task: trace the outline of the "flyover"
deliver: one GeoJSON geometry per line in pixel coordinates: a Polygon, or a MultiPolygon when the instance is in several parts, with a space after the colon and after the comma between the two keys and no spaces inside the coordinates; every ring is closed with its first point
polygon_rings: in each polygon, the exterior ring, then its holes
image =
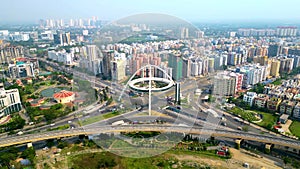
{"type": "Polygon", "coordinates": [[[205,129],[198,127],[164,125],[132,125],[114,126],[108,125],[106,126],[97,127],[91,128],[79,128],[60,131],[43,132],[39,133],[10,137],[0,139],[0,147],[3,147],[26,143],[58,138],[69,137],[81,135],[92,135],[108,133],[132,132],[143,131],[173,132],[190,134],[201,135],[207,135],[215,137],[223,137],[256,141],[268,144],[272,144],[290,147],[291,148],[300,149],[300,143],[298,140],[294,140],[280,137],[272,136],[268,136],[259,134],[249,133],[241,131],[236,131],[217,129],[214,130],[210,129],[205,129]]]}

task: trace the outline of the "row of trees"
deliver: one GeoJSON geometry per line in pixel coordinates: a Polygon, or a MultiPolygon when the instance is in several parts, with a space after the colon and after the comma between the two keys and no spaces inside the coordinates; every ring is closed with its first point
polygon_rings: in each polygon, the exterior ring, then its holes
{"type": "Polygon", "coordinates": [[[0,127],[3,133],[4,132],[11,132],[18,129],[22,129],[25,125],[25,123],[26,123],[24,119],[21,118],[18,114],[14,114],[14,116],[13,114],[10,120],[11,121],[5,124],[0,126],[0,127]]]}

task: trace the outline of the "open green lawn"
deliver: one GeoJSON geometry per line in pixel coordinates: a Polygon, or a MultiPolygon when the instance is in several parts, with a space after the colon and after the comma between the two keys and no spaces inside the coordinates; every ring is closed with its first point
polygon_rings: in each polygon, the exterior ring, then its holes
{"type": "Polygon", "coordinates": [[[150,169],[167,168],[171,168],[175,164],[181,168],[202,168],[199,166],[194,166],[194,167],[190,165],[191,160],[186,161],[184,160],[180,161],[173,155],[189,155],[195,157],[195,159],[200,158],[207,158],[213,160],[223,160],[224,158],[216,156],[215,151],[208,151],[200,152],[202,151],[197,152],[185,151],[180,150],[180,151],[171,150],[166,153],[151,157],[147,158],[132,158],[120,157],[108,152],[83,154],[74,156],[69,156],[69,167],[74,169],[91,168],[119,168],[142,169],[150,169]]]}
{"type": "Polygon", "coordinates": [[[182,99],[181,98],[181,103],[187,104],[188,103],[188,99],[186,98],[182,99]]]}
{"type": "Polygon", "coordinates": [[[274,115],[274,114],[262,112],[254,110],[244,110],[240,108],[236,107],[234,107],[234,108],[230,110],[230,112],[236,115],[238,115],[242,117],[244,119],[248,121],[258,121],[261,119],[257,119],[255,116],[255,114],[259,114],[263,115],[263,118],[261,122],[257,123],[256,124],[262,127],[269,129],[271,129],[273,125],[277,122],[278,118],[278,116],[274,115]]]}
{"type": "Polygon", "coordinates": [[[69,126],[71,125],[68,124],[54,128],[47,129],[49,130],[47,131],[61,130],[65,130],[71,127],[69,126]]]}
{"type": "Polygon", "coordinates": [[[300,122],[298,121],[293,121],[293,122],[289,128],[289,129],[293,135],[298,136],[296,137],[300,137],[300,122]]]}
{"type": "Polygon", "coordinates": [[[258,125],[268,129],[271,129],[274,124],[276,124],[277,120],[278,120],[278,116],[275,115],[270,113],[266,113],[257,111],[255,112],[259,112],[258,113],[263,115],[263,120],[264,121],[257,123],[258,125]]]}
{"type": "Polygon", "coordinates": [[[121,114],[121,112],[117,111],[113,111],[115,112],[108,113],[103,115],[104,119],[107,119],[121,114]]]}
{"type": "Polygon", "coordinates": [[[248,121],[257,121],[260,120],[255,117],[255,112],[251,111],[244,110],[240,108],[236,107],[235,107],[229,111],[236,115],[240,116],[244,119],[248,121]]]}
{"type": "Polygon", "coordinates": [[[124,113],[124,111],[120,112],[122,111],[113,111],[115,112],[111,112],[106,114],[100,114],[96,116],[90,117],[85,119],[80,122],[80,125],[84,126],[85,125],[91,124],[99,121],[102,120],[114,117],[115,116],[117,116],[123,113],[124,113]]]}

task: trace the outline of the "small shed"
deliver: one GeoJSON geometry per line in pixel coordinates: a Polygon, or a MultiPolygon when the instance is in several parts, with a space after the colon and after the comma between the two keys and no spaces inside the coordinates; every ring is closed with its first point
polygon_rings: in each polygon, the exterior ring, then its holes
{"type": "Polygon", "coordinates": [[[287,121],[289,117],[290,116],[286,114],[282,114],[279,119],[279,122],[283,124],[285,124],[287,121]]]}

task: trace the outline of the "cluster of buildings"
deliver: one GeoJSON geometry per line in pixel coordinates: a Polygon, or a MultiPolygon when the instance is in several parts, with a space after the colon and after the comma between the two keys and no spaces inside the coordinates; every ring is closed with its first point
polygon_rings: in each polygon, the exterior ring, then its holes
{"type": "Polygon", "coordinates": [[[57,51],[53,50],[49,50],[48,53],[48,58],[54,61],[65,64],[66,65],[73,65],[74,59],[74,55],[75,51],[73,49],[69,51],[71,52],[66,52],[66,50],[62,49],[64,50],[57,51]]]}
{"type": "Polygon", "coordinates": [[[298,31],[297,27],[287,27],[281,26],[274,29],[238,29],[237,35],[245,37],[256,36],[260,36],[258,37],[265,36],[271,36],[288,37],[296,37],[298,33],[298,31]]]}
{"type": "Polygon", "coordinates": [[[82,42],[88,41],[89,37],[89,30],[83,29],[85,30],[83,30],[79,32],[73,32],[58,30],[44,30],[38,33],[39,32],[34,32],[38,35],[37,36],[32,38],[35,42],[36,41],[53,42],[54,45],[59,46],[70,46],[75,45],[82,42]]]}
{"type": "Polygon", "coordinates": [[[102,22],[95,16],[93,16],[93,17],[85,19],[80,18],[78,19],[71,19],[67,20],[59,19],[40,19],[39,22],[39,27],[42,28],[93,28],[100,27],[102,22]]]}
{"type": "Polygon", "coordinates": [[[7,64],[13,59],[21,57],[24,57],[24,47],[22,46],[13,46],[8,43],[0,43],[0,64],[7,64]]]}
{"type": "MultiPolygon", "coordinates": [[[[111,44],[99,47],[92,45],[88,45],[80,48],[76,52],[80,58],[79,66],[87,69],[96,74],[102,74],[118,81],[128,75],[132,75],[143,66],[150,64],[158,66],[167,72],[176,80],[180,80],[184,78],[204,76],[210,73],[220,70],[224,70],[229,66],[234,72],[243,74],[243,87],[247,88],[273,77],[275,78],[279,77],[281,73],[290,72],[295,68],[299,67],[299,55],[293,55],[289,54],[290,50],[294,53],[299,49],[293,46],[283,48],[287,55],[272,53],[274,50],[272,44],[256,41],[249,45],[248,39],[221,39],[217,40],[207,39],[201,39],[197,40],[173,40],[158,42],[150,42],[143,44],[111,44]],[[253,61],[253,65],[248,63],[253,61]]],[[[159,71],[155,72],[159,76],[163,74],[159,71]]]]}
{"type": "Polygon", "coordinates": [[[31,58],[16,58],[12,60],[11,61],[8,66],[8,71],[6,72],[9,77],[13,79],[20,78],[22,78],[35,77],[39,75],[39,63],[37,59],[31,58]]]}
{"type": "Polygon", "coordinates": [[[39,42],[37,46],[42,48],[48,45],[48,46],[52,44],[56,45],[57,46],[68,46],[75,45],[78,43],[84,42],[88,42],[90,39],[90,34],[89,29],[84,29],[80,31],[74,31],[70,32],[70,30],[68,31],[52,29],[44,29],[46,30],[33,31],[29,31],[17,32],[5,30],[0,30],[0,40],[11,41],[27,41],[31,40],[34,42],[39,42]]]}
{"type": "Polygon", "coordinates": [[[242,66],[241,66],[232,70],[233,71],[227,71],[219,72],[214,78],[213,84],[214,84],[213,94],[220,96],[232,96],[236,94],[238,92],[242,90],[242,88],[250,88],[254,85],[262,82],[266,80],[269,75],[269,73],[266,66],[261,66],[258,64],[247,64],[242,66]]]}
{"type": "Polygon", "coordinates": [[[28,41],[30,38],[30,33],[26,32],[13,32],[11,33],[7,30],[0,30],[0,39],[15,41],[28,41]]]}
{"type": "Polygon", "coordinates": [[[276,30],[272,29],[238,29],[237,34],[239,36],[245,37],[256,36],[275,36],[276,34],[276,30]]]}
{"type": "Polygon", "coordinates": [[[2,66],[3,76],[5,72],[6,76],[12,78],[17,78],[34,77],[38,75],[39,73],[39,64],[37,59],[29,58],[24,57],[24,47],[22,46],[13,46],[9,44],[11,43],[6,43],[0,42],[0,64],[4,66],[2,66]]]}
{"type": "Polygon", "coordinates": [[[280,77],[278,76],[282,73],[289,73],[294,69],[299,67],[300,65],[300,55],[290,55],[286,56],[280,56],[269,58],[266,56],[256,56],[253,58],[253,62],[267,67],[267,68],[270,73],[269,75],[273,77],[280,77]]]}
{"type": "Polygon", "coordinates": [[[280,76],[281,73],[287,73],[291,72],[295,68],[300,66],[298,63],[299,56],[287,57],[286,56],[270,58],[270,59],[266,56],[258,56],[254,58],[254,64],[245,64],[228,70],[231,70],[231,72],[225,71],[220,73],[215,77],[214,82],[214,91],[216,95],[229,96],[233,96],[240,89],[231,90],[235,88],[234,78],[229,76],[232,74],[236,74],[240,75],[242,80],[241,85],[243,88],[248,89],[255,85],[259,83],[266,82],[268,81],[268,79],[281,77],[280,76]],[[298,64],[294,64],[296,59],[298,64]]]}
{"type": "MultiPolygon", "coordinates": [[[[80,61],[79,62],[79,67],[83,68],[88,70],[96,75],[100,73],[101,73],[101,56],[102,54],[99,48],[95,45],[89,45],[79,48],[80,61]]],[[[110,63],[109,64],[110,66],[110,63]]]]}
{"type": "Polygon", "coordinates": [[[243,101],[247,103],[250,106],[254,106],[260,108],[265,108],[269,110],[274,112],[278,112],[281,114],[286,114],[295,118],[300,119],[300,81],[299,77],[294,79],[282,81],[282,85],[275,86],[277,85],[270,84],[264,87],[264,93],[262,94],[258,94],[254,92],[247,92],[243,97],[243,101]]]}
{"type": "Polygon", "coordinates": [[[55,48],[48,50],[48,53],[47,58],[51,60],[55,61],[59,63],[63,63],[65,65],[71,65],[78,66],[91,72],[95,74],[96,75],[102,72],[100,71],[101,65],[101,58],[102,53],[96,45],[85,45],[87,46],[77,47],[73,47],[67,50],[63,49],[55,48]]]}

